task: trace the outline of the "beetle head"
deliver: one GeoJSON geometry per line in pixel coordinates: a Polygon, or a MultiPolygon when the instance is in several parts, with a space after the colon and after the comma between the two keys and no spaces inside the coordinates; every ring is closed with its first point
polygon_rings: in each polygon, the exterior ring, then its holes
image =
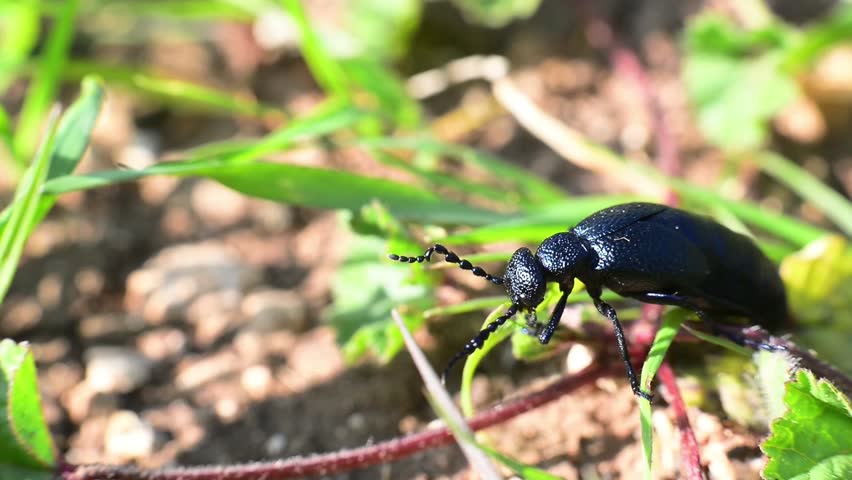
{"type": "Polygon", "coordinates": [[[543,300],[546,288],[546,282],[543,268],[541,264],[528,248],[521,248],[515,251],[507,266],[504,277],[507,293],[513,303],[526,310],[534,310],[543,300]]]}

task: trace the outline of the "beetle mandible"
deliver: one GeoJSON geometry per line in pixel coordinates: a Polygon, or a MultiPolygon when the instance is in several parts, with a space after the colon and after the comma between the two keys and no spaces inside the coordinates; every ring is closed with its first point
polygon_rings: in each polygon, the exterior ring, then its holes
{"type": "Polygon", "coordinates": [[[598,311],[612,322],[621,356],[634,394],[650,400],[652,395],[642,391],[630,359],[623,331],[614,308],[600,298],[603,286],[622,296],[654,304],[679,306],[696,312],[702,320],[718,319],[724,322],[731,316],[747,317],[771,330],[783,324],[789,318],[784,285],[775,267],[750,239],[723,226],[708,218],[663,205],[637,202],[618,205],[594,213],[569,230],[552,235],[543,241],[534,254],[526,247],[514,251],[503,277],[491,275],[438,243],[428,248],[423,255],[412,257],[390,254],[389,259],[409,263],[429,262],[434,253],[444,255],[445,260],[493,283],[504,285],[511,303],[504,314],[486,326],[453,357],[444,371],[444,377],[454,364],[482,346],[490,334],[518,312],[527,312],[527,326],[536,333],[541,344],[547,344],[557,328],[576,278],[583,282],[598,311]],[[548,282],[557,282],[561,295],[548,322],[542,326],[535,318],[535,309],[543,300],[548,282]]]}

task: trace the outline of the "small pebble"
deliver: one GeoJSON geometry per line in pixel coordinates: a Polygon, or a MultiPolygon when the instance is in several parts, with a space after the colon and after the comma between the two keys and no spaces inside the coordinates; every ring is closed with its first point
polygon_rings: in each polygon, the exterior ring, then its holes
{"type": "Polygon", "coordinates": [[[145,458],[151,455],[155,441],[155,433],[153,428],[139,417],[136,413],[126,410],[122,410],[113,413],[108,419],[104,435],[104,444],[106,453],[112,457],[124,461],[145,458]]]}
{"type": "Polygon", "coordinates": [[[86,359],[86,382],[95,393],[124,393],[134,390],[147,381],[150,376],[151,364],[147,359],[132,349],[121,347],[95,347],[88,350],[85,355],[86,359]]]}
{"type": "Polygon", "coordinates": [[[251,293],[242,301],[241,312],[248,318],[251,325],[255,329],[262,332],[270,332],[282,330],[303,331],[307,326],[308,319],[307,314],[308,309],[304,299],[293,291],[285,290],[266,289],[251,293]]]}

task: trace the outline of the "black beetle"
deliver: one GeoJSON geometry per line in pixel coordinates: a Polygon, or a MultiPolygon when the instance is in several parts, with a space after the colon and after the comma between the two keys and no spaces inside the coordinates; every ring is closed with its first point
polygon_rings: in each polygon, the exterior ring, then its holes
{"type": "Polygon", "coordinates": [[[540,343],[546,344],[555,333],[576,277],[584,283],[598,311],[613,323],[620,353],[634,394],[650,400],[651,396],[641,390],[629,357],[623,331],[614,308],[600,299],[603,286],[623,296],[649,303],[679,306],[695,311],[705,321],[734,316],[750,318],[766,328],[775,329],[789,318],[785,290],[776,268],[748,237],[734,232],[708,218],[663,205],[648,203],[627,203],[602,210],[586,218],[569,231],[558,233],[544,240],[534,254],[526,247],[514,252],[503,277],[493,276],[437,243],[415,258],[389,254],[391,260],[411,263],[429,261],[433,253],[443,254],[446,260],[496,284],[504,284],[512,304],[504,314],[488,325],[449,362],[444,374],[459,360],[481,347],[490,334],[519,311],[527,312],[527,324],[538,336],[540,343]],[[547,282],[557,282],[562,293],[547,325],[538,324],[534,310],[543,301],[547,282]]]}

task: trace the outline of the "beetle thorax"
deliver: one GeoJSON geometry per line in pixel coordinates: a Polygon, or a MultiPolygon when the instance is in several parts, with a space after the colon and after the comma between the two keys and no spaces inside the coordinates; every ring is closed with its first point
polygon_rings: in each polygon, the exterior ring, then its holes
{"type": "Polygon", "coordinates": [[[583,276],[583,272],[591,268],[594,258],[594,254],[586,241],[572,232],[562,232],[547,238],[540,245],[536,253],[536,257],[544,270],[545,275],[549,281],[566,282],[578,276],[583,276]]]}

